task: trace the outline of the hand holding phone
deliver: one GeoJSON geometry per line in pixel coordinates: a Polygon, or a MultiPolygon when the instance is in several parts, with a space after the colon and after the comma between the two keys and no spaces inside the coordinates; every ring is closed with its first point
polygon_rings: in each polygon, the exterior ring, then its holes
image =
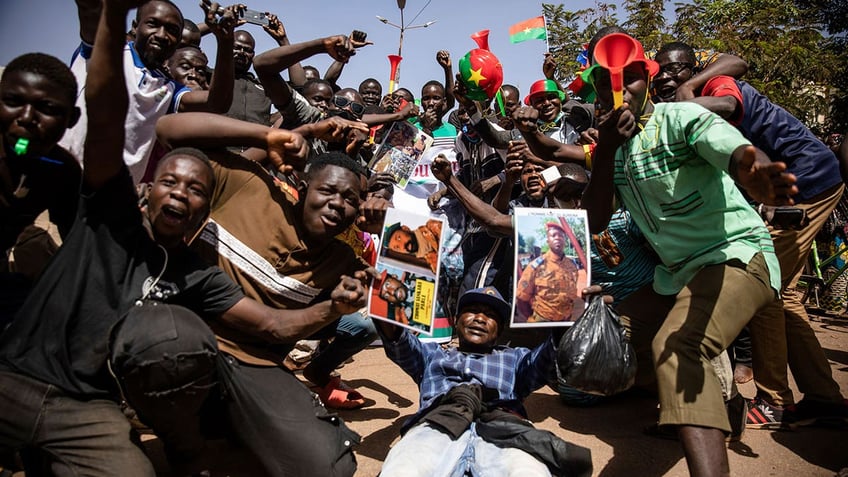
{"type": "Polygon", "coordinates": [[[799,208],[788,206],[774,207],[764,208],[765,214],[763,214],[768,224],[779,230],[797,230],[806,226],[809,221],[804,210],[799,208]]]}
{"type": "Polygon", "coordinates": [[[264,12],[260,12],[255,10],[247,9],[243,9],[240,16],[245,22],[253,24],[263,26],[267,26],[269,23],[269,18],[264,12]]]}

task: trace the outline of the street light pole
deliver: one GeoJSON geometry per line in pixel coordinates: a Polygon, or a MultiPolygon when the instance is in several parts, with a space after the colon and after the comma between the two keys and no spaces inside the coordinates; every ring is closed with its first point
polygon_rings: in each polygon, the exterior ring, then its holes
{"type": "MultiPolygon", "coordinates": [[[[405,25],[404,18],[404,11],[406,4],[406,0],[397,0],[397,4],[400,11],[400,25],[395,24],[378,15],[377,18],[380,22],[396,28],[399,30],[399,37],[398,56],[402,58],[402,53],[404,34],[405,30],[419,28],[426,28],[435,23],[437,20],[432,20],[422,24],[409,26],[405,25]]],[[[395,83],[399,85],[400,71],[400,65],[398,64],[395,73],[395,83]]]]}
{"type": "MultiPolygon", "coordinates": [[[[403,13],[404,13],[405,0],[398,0],[398,4],[400,11],[400,15],[401,19],[400,28],[398,56],[402,56],[402,49],[405,26],[403,13]]],[[[398,69],[398,74],[397,78],[399,78],[399,66],[398,69]]]]}

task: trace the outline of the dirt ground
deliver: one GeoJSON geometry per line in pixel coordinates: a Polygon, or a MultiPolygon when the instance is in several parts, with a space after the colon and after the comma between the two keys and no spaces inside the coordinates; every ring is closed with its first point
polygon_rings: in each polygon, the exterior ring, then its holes
{"type": "MultiPolygon", "coordinates": [[[[551,431],[566,440],[591,449],[595,476],[686,476],[688,471],[678,442],[648,437],[641,431],[658,417],[654,398],[629,394],[617,397],[591,408],[572,408],[562,405],[554,392],[545,388],[530,396],[526,402],[530,417],[537,427],[551,431]]],[[[418,391],[412,380],[386,358],[381,348],[368,348],[340,370],[345,381],[357,388],[372,402],[361,410],[339,412],[349,426],[362,435],[362,443],[355,448],[359,466],[356,476],[376,476],[388,451],[398,437],[401,424],[418,409],[418,391]]],[[[728,451],[732,474],[742,476],[834,476],[842,469],[848,467],[848,430],[804,428],[796,431],[747,430],[741,442],[729,444],[728,451]]],[[[818,318],[813,326],[829,360],[835,377],[844,393],[848,393],[848,318],[818,318]]],[[[252,457],[245,451],[232,451],[219,441],[211,444],[210,460],[212,476],[262,476],[252,457]]],[[[145,444],[161,476],[173,476],[165,463],[157,439],[148,436],[145,444]]],[[[754,394],[753,383],[740,386],[743,395],[750,397],[754,394]]]]}
{"type": "MultiPolygon", "coordinates": [[[[531,419],[537,427],[551,431],[566,440],[591,449],[595,476],[688,476],[685,460],[678,442],[648,437],[641,431],[657,419],[657,402],[651,397],[629,395],[619,396],[592,408],[571,408],[561,404],[557,395],[547,387],[532,394],[525,403],[531,419]]],[[[411,379],[388,361],[381,349],[370,349],[356,356],[355,362],[341,369],[342,377],[376,403],[361,410],[340,413],[353,429],[364,436],[361,445],[356,449],[359,466],[357,476],[376,476],[391,445],[395,442],[402,422],[417,410],[417,389],[411,379]]],[[[834,476],[839,470],[848,466],[848,430],[805,428],[795,431],[746,430],[741,442],[729,444],[728,452],[732,474],[742,476],[834,476]]],[[[813,322],[813,326],[831,364],[832,371],[844,394],[848,394],[848,319],[825,319],[813,322]]],[[[744,396],[753,397],[755,390],[752,382],[739,387],[744,396]]]]}

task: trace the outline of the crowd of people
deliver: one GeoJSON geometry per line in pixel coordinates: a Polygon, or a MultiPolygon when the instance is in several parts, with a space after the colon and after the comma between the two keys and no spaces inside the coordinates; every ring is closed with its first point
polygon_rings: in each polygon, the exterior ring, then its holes
{"type": "Polygon", "coordinates": [[[25,52],[6,65],[0,80],[0,397],[0,471],[22,465],[28,475],[155,475],[137,439],[139,426],[150,428],[162,441],[169,465],[180,475],[209,475],[203,458],[207,440],[225,436],[248,449],[269,475],[354,475],[357,435],[330,409],[357,409],[369,400],[342,380],[336,368],[379,338],[387,356],[420,386],[420,410],[401,428],[402,438],[387,454],[381,475],[592,475],[590,451],[532,427],[522,401],[544,385],[557,390],[564,405],[589,406],[604,398],[583,392],[557,376],[557,347],[569,321],[580,315],[587,295],[602,294],[619,315],[638,357],[637,385],[657,394],[660,415],[648,434],[678,438],[692,476],[730,475],[725,441],[740,439],[745,428],[776,429],[809,425],[848,425],[848,408],[795,287],[815,238],[843,196],[848,176],[848,147],[837,134],[823,141],[792,115],[741,79],[749,67],[732,54],[713,54],[705,65],[686,43],[670,42],[649,59],[637,40],[618,27],[604,27],[593,37],[580,78],[593,92],[589,103],[555,79],[550,55],[524,98],[513,85],[503,84],[498,101],[472,100],[446,49],[435,53],[445,78],[425,82],[418,98],[408,89],[385,90],[377,79],[348,83],[343,66],[369,44],[363,31],[291,43],[279,18],[269,13],[264,29],[280,46],[261,53],[242,23],[243,6],[201,2],[205,18],[195,24],[169,0],[78,0],[81,43],[69,65],[49,55],[25,52]],[[398,321],[409,320],[407,277],[375,272],[379,249],[414,255],[432,272],[440,264],[439,309],[452,319],[454,342],[426,342],[412,331],[367,316],[365,307],[372,285],[398,321]],[[591,263],[591,287],[578,289],[587,274],[562,223],[546,222],[544,245],[515,244],[514,209],[523,207],[585,209],[591,236],[584,261],[591,263]],[[388,130],[401,121],[432,138],[404,188],[368,167],[388,130]],[[637,52],[622,67],[622,89],[593,53],[625,43],[637,52]],[[383,223],[389,207],[445,217],[418,228],[383,223]],[[304,62],[324,53],[335,61],[323,76],[304,62]],[[218,41],[213,70],[199,42],[207,33],[218,41]],[[753,378],[758,394],[746,400],[735,386],[753,378]],[[521,320],[539,326],[530,330],[510,328],[514,305],[521,320]],[[796,401],[788,382],[789,369],[803,398],[796,401]],[[527,248],[524,267],[512,260],[520,246],[527,248]]]}

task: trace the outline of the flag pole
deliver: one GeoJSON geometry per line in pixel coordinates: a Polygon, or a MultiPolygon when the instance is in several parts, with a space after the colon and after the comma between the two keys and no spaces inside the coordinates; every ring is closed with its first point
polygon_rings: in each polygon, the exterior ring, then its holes
{"type": "Polygon", "coordinates": [[[543,10],[543,15],[542,15],[545,28],[545,32],[546,50],[548,52],[550,52],[549,39],[549,32],[548,30],[546,18],[543,10]]]}

